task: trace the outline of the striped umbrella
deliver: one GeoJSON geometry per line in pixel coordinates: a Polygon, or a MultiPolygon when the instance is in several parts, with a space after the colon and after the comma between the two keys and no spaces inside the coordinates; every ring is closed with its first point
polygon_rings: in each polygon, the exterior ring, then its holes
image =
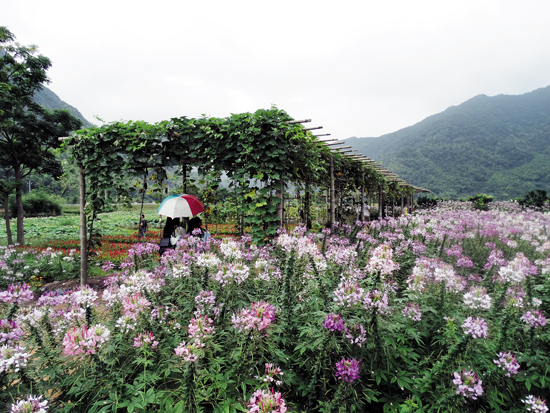
{"type": "Polygon", "coordinates": [[[187,194],[178,195],[170,196],[163,200],[158,209],[158,214],[164,216],[173,218],[180,217],[192,217],[204,211],[204,207],[197,197],[187,194]]]}

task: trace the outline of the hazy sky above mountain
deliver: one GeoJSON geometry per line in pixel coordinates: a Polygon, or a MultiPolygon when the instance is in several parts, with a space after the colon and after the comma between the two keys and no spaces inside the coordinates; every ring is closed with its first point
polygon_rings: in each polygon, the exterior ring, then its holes
{"type": "Polygon", "coordinates": [[[154,122],[180,116],[197,117],[203,115],[224,117],[232,113],[247,112],[276,105],[297,119],[312,118],[311,126],[324,126],[323,132],[342,139],[352,136],[377,136],[403,128],[479,94],[521,94],[550,85],[550,23],[550,1],[539,0],[383,1],[290,1],[266,2],[257,0],[211,1],[131,1],[7,0],[0,6],[2,22],[16,37],[20,44],[38,44],[41,53],[52,60],[50,88],[63,100],[79,109],[88,120],[98,124],[95,115],[106,121],[141,119],[154,122]]]}

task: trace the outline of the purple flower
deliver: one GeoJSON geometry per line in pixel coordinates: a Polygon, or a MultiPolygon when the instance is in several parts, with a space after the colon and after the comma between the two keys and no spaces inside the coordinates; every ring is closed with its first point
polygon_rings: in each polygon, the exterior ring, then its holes
{"type": "Polygon", "coordinates": [[[360,347],[362,347],[362,343],[366,342],[366,330],[361,324],[357,324],[352,326],[346,326],[345,331],[345,336],[349,339],[352,344],[356,344],[360,347]]]}
{"type": "Polygon", "coordinates": [[[0,301],[11,303],[21,303],[29,301],[33,299],[33,292],[30,290],[28,285],[24,283],[16,283],[8,286],[8,290],[0,292],[0,301]]]}
{"type": "Polygon", "coordinates": [[[337,289],[334,293],[335,297],[334,300],[338,306],[345,307],[351,307],[358,304],[361,304],[365,296],[365,292],[363,288],[359,287],[358,282],[351,280],[344,280],[339,284],[337,289]]]}
{"type": "Polygon", "coordinates": [[[1,319],[0,322],[0,343],[6,342],[4,343],[9,344],[12,342],[19,340],[24,334],[23,330],[19,327],[15,321],[1,319]]]}
{"type": "Polygon", "coordinates": [[[454,378],[453,383],[457,385],[458,389],[455,393],[474,400],[483,394],[482,382],[478,377],[477,373],[470,371],[463,370],[461,374],[457,372],[454,373],[454,378]]]}
{"type": "Polygon", "coordinates": [[[361,360],[351,359],[347,359],[343,358],[341,361],[336,363],[336,370],[337,368],[336,377],[340,380],[344,379],[347,382],[352,382],[360,377],[359,370],[359,365],[361,360]]]}
{"type": "Polygon", "coordinates": [[[531,328],[537,328],[546,325],[547,320],[546,319],[543,315],[541,310],[530,310],[525,313],[521,318],[521,320],[525,322],[531,328]]]}
{"type": "Polygon", "coordinates": [[[421,318],[422,312],[418,304],[416,303],[408,303],[404,309],[403,309],[402,313],[405,317],[409,318],[414,321],[421,321],[421,318]]]}
{"type": "Polygon", "coordinates": [[[240,332],[247,330],[254,330],[261,331],[268,327],[275,319],[275,308],[270,304],[262,300],[261,301],[255,302],[251,305],[250,309],[243,308],[238,313],[233,315],[232,318],[233,327],[240,332]]]}
{"type": "Polygon", "coordinates": [[[457,261],[456,266],[457,264],[457,267],[471,268],[475,265],[474,264],[470,257],[466,256],[461,256],[457,261]]]}
{"type": "Polygon", "coordinates": [[[498,354],[499,360],[492,360],[495,364],[507,372],[505,375],[510,378],[512,374],[517,374],[519,370],[520,366],[517,361],[516,357],[513,353],[509,352],[502,352],[498,354]]]}
{"type": "Polygon", "coordinates": [[[365,295],[363,299],[363,305],[366,310],[370,310],[374,308],[378,314],[385,314],[389,313],[388,296],[386,293],[378,290],[372,290],[365,295]]]}
{"type": "Polygon", "coordinates": [[[333,332],[336,331],[343,331],[345,326],[343,320],[340,315],[332,313],[327,316],[327,317],[323,323],[323,327],[333,332]]]}
{"type": "Polygon", "coordinates": [[[105,272],[107,272],[116,267],[116,265],[110,261],[105,261],[102,265],[102,270],[105,272]]]}
{"type": "Polygon", "coordinates": [[[474,338],[486,338],[488,331],[488,327],[487,323],[483,319],[476,317],[468,317],[464,322],[463,326],[465,335],[470,335],[474,338]]]}

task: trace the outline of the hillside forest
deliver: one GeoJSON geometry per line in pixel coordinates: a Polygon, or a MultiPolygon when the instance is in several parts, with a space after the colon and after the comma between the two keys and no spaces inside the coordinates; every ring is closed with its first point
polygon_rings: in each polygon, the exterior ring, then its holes
{"type": "Polygon", "coordinates": [[[371,158],[381,162],[403,179],[416,185],[431,190],[433,195],[446,199],[464,198],[477,193],[484,193],[493,196],[495,200],[507,200],[521,196],[534,189],[550,189],[550,86],[521,95],[477,96],[457,106],[453,106],[414,125],[376,138],[346,138],[346,143],[371,158]]]}
{"type": "MultiPolygon", "coordinates": [[[[431,191],[431,197],[436,196],[440,199],[460,199],[480,193],[488,194],[496,200],[508,200],[523,196],[530,191],[541,189],[550,190],[550,86],[521,95],[477,96],[457,106],[453,106],[438,114],[433,115],[414,125],[380,137],[352,138],[346,139],[346,143],[371,158],[376,160],[408,182],[431,191]]],[[[76,203],[78,198],[78,173],[67,160],[67,154],[58,153],[66,174],[59,180],[54,180],[50,175],[34,174],[26,179],[25,192],[41,190],[60,197],[63,203],[76,203]]],[[[45,87],[35,95],[35,101],[48,109],[67,109],[82,121],[85,127],[92,125],[77,109],[60,99],[53,91],[45,87]]],[[[169,188],[176,189],[181,186],[182,171],[175,167],[167,184],[169,188]]],[[[188,171],[189,178],[198,183],[201,179],[192,171],[188,171]]],[[[152,194],[145,194],[145,202],[152,202],[156,200],[152,194]]],[[[142,200],[137,189],[134,194],[136,200],[142,200]]],[[[134,185],[136,180],[129,180],[127,185],[134,185]]]]}

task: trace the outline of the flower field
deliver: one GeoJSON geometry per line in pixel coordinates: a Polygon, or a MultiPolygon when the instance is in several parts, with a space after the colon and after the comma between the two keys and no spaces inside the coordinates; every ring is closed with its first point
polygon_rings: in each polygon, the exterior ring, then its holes
{"type": "MultiPolygon", "coordinates": [[[[32,259],[74,266],[70,253],[52,257],[54,250],[31,253],[4,246],[0,251],[0,274],[5,289],[0,294],[0,409],[17,411],[84,412],[446,412],[546,412],[550,393],[550,335],[547,318],[550,313],[550,214],[518,210],[514,204],[497,203],[488,211],[475,211],[466,203],[442,203],[438,208],[395,219],[391,218],[315,234],[297,226],[290,234],[283,231],[265,248],[252,245],[249,237],[214,239],[206,244],[191,236],[182,239],[175,250],[168,250],[159,261],[156,242],[128,245],[128,257],[118,265],[103,265],[109,273],[104,292],[87,288],[46,293],[30,305],[33,296],[27,284],[19,280],[11,265],[27,265],[32,259]]],[[[128,244],[123,237],[112,243],[128,244]]]]}

